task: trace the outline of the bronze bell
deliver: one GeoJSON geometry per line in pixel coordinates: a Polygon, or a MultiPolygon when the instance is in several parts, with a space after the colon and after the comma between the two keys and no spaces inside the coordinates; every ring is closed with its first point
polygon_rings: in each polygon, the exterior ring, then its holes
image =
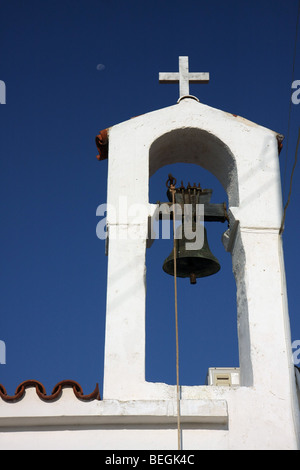
{"type": "MultiPolygon", "coordinates": [[[[206,230],[204,227],[204,242],[202,248],[198,250],[186,250],[186,242],[191,243],[192,241],[185,238],[182,230],[182,237],[176,240],[176,249],[177,253],[176,260],[177,260],[176,265],[177,276],[183,278],[189,277],[191,284],[196,284],[196,279],[212,275],[218,272],[221,266],[218,260],[211,252],[208,243],[206,230]]],[[[172,248],[171,254],[164,260],[163,269],[166,273],[174,276],[174,252],[172,248]]]]}

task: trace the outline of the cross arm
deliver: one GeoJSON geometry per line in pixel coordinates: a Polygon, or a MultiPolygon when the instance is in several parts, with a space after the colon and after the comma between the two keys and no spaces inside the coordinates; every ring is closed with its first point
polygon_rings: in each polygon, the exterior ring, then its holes
{"type": "MultiPolygon", "coordinates": [[[[162,83],[178,83],[180,80],[180,74],[178,73],[164,72],[160,72],[159,75],[159,82],[162,83]]],[[[205,72],[201,73],[194,73],[190,72],[188,75],[188,80],[189,82],[198,83],[209,83],[210,77],[209,73],[205,72]]]]}
{"type": "Polygon", "coordinates": [[[172,73],[164,72],[160,72],[159,75],[159,82],[162,83],[178,83],[180,78],[179,73],[172,73]]]}
{"type": "Polygon", "coordinates": [[[189,75],[189,81],[195,83],[209,83],[210,77],[209,73],[204,72],[198,73],[194,73],[190,72],[189,75]]]}

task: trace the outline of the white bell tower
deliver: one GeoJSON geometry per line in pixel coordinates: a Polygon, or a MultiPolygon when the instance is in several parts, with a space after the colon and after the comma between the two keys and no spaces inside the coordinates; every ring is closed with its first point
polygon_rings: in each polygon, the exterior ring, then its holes
{"type": "MultiPolygon", "coordinates": [[[[158,169],[167,164],[181,162],[198,164],[215,175],[228,193],[230,226],[223,239],[225,249],[231,253],[237,289],[237,318],[240,365],[240,385],[230,387],[202,386],[181,386],[180,412],[183,425],[182,436],[183,446],[199,448],[246,449],[299,449],[299,410],[292,357],[282,241],[279,231],[282,218],[281,189],[278,150],[283,136],[245,119],[207,106],[189,94],[188,80],[208,81],[208,74],[189,74],[187,57],[179,57],[179,73],[160,73],[161,82],[178,81],[180,85],[180,97],[176,105],[146,114],[114,126],[108,130],[108,208],[107,221],[109,237],[104,386],[104,400],[130,401],[132,408],[140,406],[141,420],[143,415],[152,416],[153,423],[159,406],[164,417],[160,415],[159,421],[166,424],[176,413],[176,387],[160,383],[150,383],[145,381],[145,260],[148,219],[156,207],[148,202],[149,177],[158,169]],[[125,199],[128,207],[142,203],[147,210],[139,217],[125,219],[120,205],[125,199]],[[194,431],[189,430],[192,422],[194,431]]],[[[145,448],[149,445],[145,433],[145,448]]]]}

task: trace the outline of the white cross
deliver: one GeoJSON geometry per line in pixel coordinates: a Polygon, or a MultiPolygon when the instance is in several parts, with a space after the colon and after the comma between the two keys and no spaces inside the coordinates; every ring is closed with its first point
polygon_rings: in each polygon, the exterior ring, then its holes
{"type": "Polygon", "coordinates": [[[189,95],[189,82],[196,83],[209,83],[209,73],[193,73],[189,72],[188,56],[179,56],[179,73],[171,73],[167,72],[163,73],[159,73],[159,83],[179,83],[180,98],[185,95],[189,95]]]}

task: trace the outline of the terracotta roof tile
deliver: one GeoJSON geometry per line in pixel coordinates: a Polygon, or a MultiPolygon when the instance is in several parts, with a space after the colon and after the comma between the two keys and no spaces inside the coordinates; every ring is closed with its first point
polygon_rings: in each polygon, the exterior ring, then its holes
{"type": "Polygon", "coordinates": [[[95,139],[97,148],[99,153],[96,158],[100,161],[108,158],[108,137],[109,129],[105,129],[101,131],[98,134],[95,139]]]}
{"type": "Polygon", "coordinates": [[[83,394],[83,391],[81,387],[77,382],[70,380],[64,380],[58,383],[53,389],[51,395],[47,395],[45,388],[41,383],[35,380],[28,380],[23,382],[17,387],[14,395],[10,396],[8,395],[4,386],[0,384],[0,396],[4,401],[9,402],[16,402],[23,398],[26,389],[30,387],[35,387],[37,395],[39,396],[39,398],[45,401],[52,401],[58,399],[61,395],[63,388],[69,387],[73,388],[74,395],[79,399],[85,401],[100,400],[99,386],[96,383],[96,388],[91,394],[87,395],[83,394]]]}

